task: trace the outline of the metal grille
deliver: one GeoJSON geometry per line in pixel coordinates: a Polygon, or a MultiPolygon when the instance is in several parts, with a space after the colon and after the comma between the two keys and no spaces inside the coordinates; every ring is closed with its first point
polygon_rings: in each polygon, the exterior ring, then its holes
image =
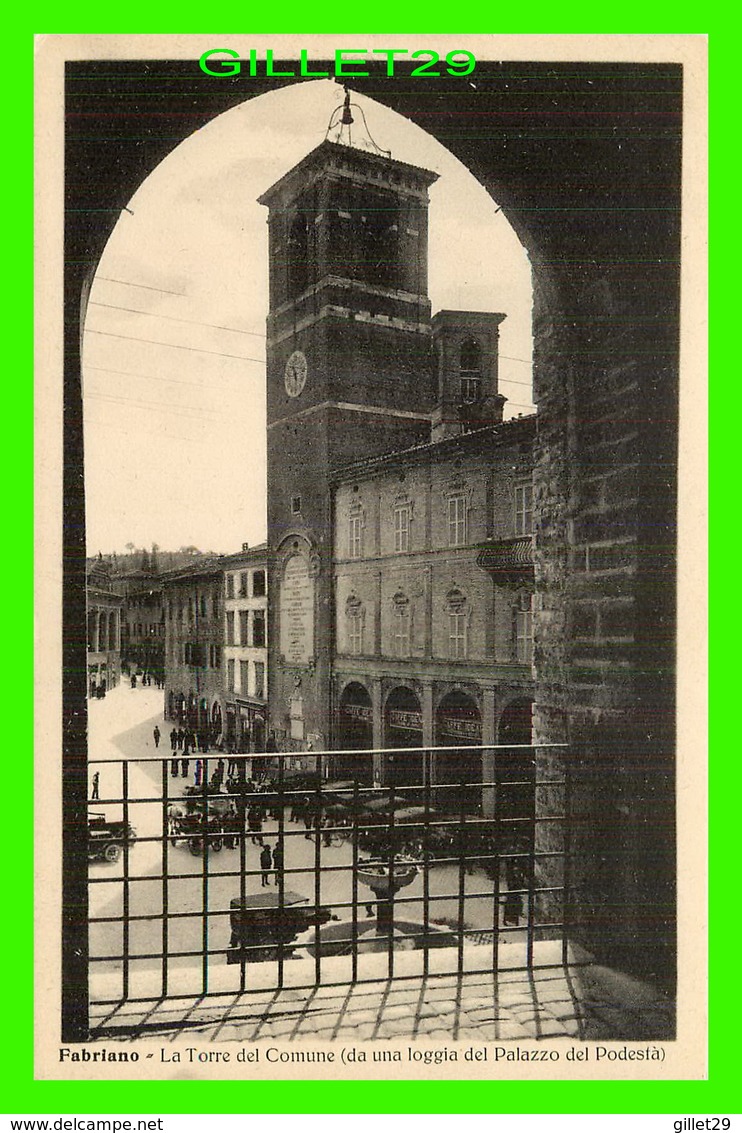
{"type": "Polygon", "coordinates": [[[466,747],[465,753],[488,752],[483,764],[494,771],[486,782],[461,774],[456,781],[436,782],[437,768],[450,780],[461,748],[409,749],[375,752],[322,752],[301,756],[302,771],[295,755],[202,756],[198,785],[192,785],[197,755],[191,756],[185,785],[180,751],[165,759],[90,762],[107,794],[88,802],[90,1002],[103,1005],[195,994],[203,996],[364,981],[363,955],[382,952],[387,978],[395,978],[395,959],[401,950],[415,952],[420,975],[497,971],[506,956],[509,968],[532,968],[536,940],[561,938],[566,961],[567,859],[567,779],[544,773],[564,755],[551,746],[466,747]],[[379,787],[331,777],[337,763],[393,756],[397,783],[379,787]],[[422,782],[404,783],[404,759],[417,777],[422,760],[422,782]]]}

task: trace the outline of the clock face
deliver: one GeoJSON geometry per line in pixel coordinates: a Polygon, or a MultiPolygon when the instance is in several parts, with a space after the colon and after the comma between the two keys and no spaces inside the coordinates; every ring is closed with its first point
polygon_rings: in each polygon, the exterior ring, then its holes
{"type": "Polygon", "coordinates": [[[305,387],[308,369],[306,356],[301,352],[297,350],[290,355],[286,363],[284,375],[284,382],[287,394],[291,397],[297,397],[305,387]]]}

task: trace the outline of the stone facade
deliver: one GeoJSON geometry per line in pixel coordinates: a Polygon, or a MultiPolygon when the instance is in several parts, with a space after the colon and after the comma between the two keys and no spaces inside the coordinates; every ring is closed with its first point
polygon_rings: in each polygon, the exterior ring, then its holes
{"type": "Polygon", "coordinates": [[[223,730],[223,661],[224,627],[223,574],[220,559],[214,558],[185,569],[164,573],[162,577],[166,632],[165,639],[165,713],[167,718],[207,733],[211,742],[221,741],[223,730]]]}
{"type": "Polygon", "coordinates": [[[267,707],[267,563],[266,546],[262,545],[222,558],[224,597],[224,678],[225,742],[228,750],[240,752],[263,751],[267,737],[266,729],[267,707]]]}
{"type": "MultiPolygon", "coordinates": [[[[480,744],[498,741],[501,720],[510,721],[509,705],[528,706],[529,724],[521,742],[530,742],[530,706],[533,695],[531,518],[519,505],[530,497],[535,417],[505,423],[353,466],[336,475],[334,494],[335,572],[335,646],[333,668],[334,748],[358,747],[362,734],[368,747],[450,747],[462,743],[480,744]],[[505,569],[515,542],[525,547],[520,567],[505,569]]],[[[457,751],[435,757],[439,780],[455,775],[464,756],[457,751]]],[[[388,766],[394,757],[377,757],[372,779],[380,783],[405,776],[402,770],[388,766]]],[[[479,752],[469,771],[477,778],[490,777],[479,752]]]]}
{"type": "Polygon", "coordinates": [[[102,696],[108,689],[118,686],[121,670],[121,637],[123,597],[114,590],[110,569],[107,564],[97,560],[88,567],[86,592],[87,602],[87,647],[86,664],[88,696],[102,696]]]}
{"type": "Polygon", "coordinates": [[[123,662],[159,678],[164,677],[165,618],[163,606],[162,582],[158,572],[139,570],[118,576],[117,587],[125,595],[124,620],[122,626],[121,654],[123,662]]]}

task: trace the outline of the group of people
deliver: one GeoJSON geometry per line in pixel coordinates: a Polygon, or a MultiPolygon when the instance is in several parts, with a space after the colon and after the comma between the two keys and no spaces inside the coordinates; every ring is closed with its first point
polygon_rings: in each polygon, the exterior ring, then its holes
{"type": "MultiPolygon", "coordinates": [[[[159,689],[164,688],[164,678],[156,673],[145,672],[140,674],[142,687],[148,687],[153,685],[159,689]]],[[[134,690],[137,686],[137,673],[132,673],[130,677],[130,687],[134,690]]]]}
{"type": "Polygon", "coordinates": [[[191,727],[185,728],[172,729],[170,734],[171,752],[182,751],[184,756],[188,756],[189,752],[199,751],[205,754],[209,751],[209,738],[207,730],[201,729],[197,732],[191,727]]]}
{"type": "Polygon", "coordinates": [[[282,845],[277,842],[273,849],[267,844],[263,845],[260,856],[261,882],[261,887],[267,887],[270,883],[269,876],[272,869],[274,873],[274,883],[277,887],[280,883],[280,877],[283,871],[284,861],[284,854],[282,845]]]}

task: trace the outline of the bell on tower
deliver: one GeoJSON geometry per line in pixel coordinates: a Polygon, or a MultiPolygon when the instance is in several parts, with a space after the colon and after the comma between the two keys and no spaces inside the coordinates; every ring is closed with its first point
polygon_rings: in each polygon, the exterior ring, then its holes
{"type": "Polygon", "coordinates": [[[349,89],[344,87],[345,94],[342,107],[336,107],[331,114],[326,133],[325,138],[350,147],[354,145],[358,148],[368,150],[391,159],[391,151],[383,149],[377,145],[370,132],[363,109],[360,104],[351,102],[351,97],[349,89]],[[360,115],[366,137],[357,134],[354,141],[352,130],[355,120],[352,113],[352,108],[356,109],[360,115]],[[339,121],[337,114],[341,111],[339,121]]]}

